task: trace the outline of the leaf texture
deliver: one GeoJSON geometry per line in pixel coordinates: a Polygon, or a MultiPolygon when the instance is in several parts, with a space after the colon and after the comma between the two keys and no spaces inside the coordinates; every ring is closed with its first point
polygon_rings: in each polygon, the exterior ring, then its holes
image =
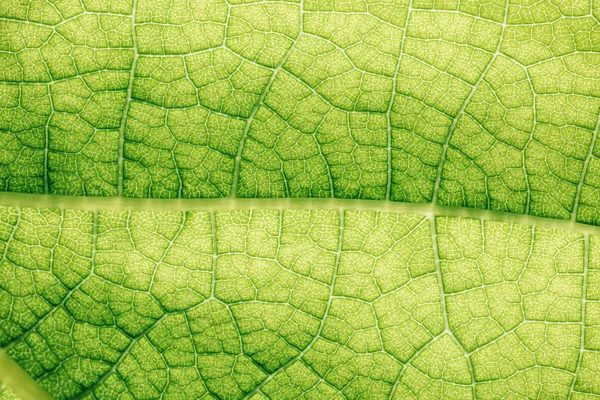
{"type": "Polygon", "coordinates": [[[247,0],[3,0],[0,5],[0,190],[71,195],[171,198],[240,197],[326,197],[388,200],[490,209],[599,224],[600,152],[597,142],[600,110],[600,6],[593,0],[538,1],[486,0],[333,0],[263,1],[247,0]]]}
{"type": "Polygon", "coordinates": [[[237,210],[210,212],[76,211],[1,207],[0,224],[0,346],[57,399],[431,399],[554,398],[590,399],[599,396],[600,364],[600,237],[576,232],[477,219],[349,210],[237,210]]]}

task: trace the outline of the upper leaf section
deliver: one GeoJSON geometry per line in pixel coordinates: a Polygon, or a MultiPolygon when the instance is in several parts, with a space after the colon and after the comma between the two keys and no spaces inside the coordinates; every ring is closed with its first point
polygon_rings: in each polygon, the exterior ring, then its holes
{"type": "Polygon", "coordinates": [[[7,0],[0,2],[0,188],[6,191],[75,195],[177,198],[237,197],[325,197],[379,199],[484,208],[599,224],[600,220],[600,147],[596,147],[600,108],[600,5],[597,1],[437,0],[268,1],[210,0],[7,0]]]}

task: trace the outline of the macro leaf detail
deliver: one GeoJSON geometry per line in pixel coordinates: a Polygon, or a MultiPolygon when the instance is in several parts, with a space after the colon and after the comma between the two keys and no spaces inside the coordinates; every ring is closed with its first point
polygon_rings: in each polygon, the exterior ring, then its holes
{"type": "Polygon", "coordinates": [[[351,400],[368,399],[600,399],[600,227],[600,82],[600,1],[591,0],[0,0],[0,400],[91,399],[351,400]]]}
{"type": "Polygon", "coordinates": [[[596,145],[600,111],[600,43],[599,10],[596,0],[542,1],[538,2],[438,0],[267,1],[185,0],[5,0],[0,6],[0,186],[5,191],[70,195],[166,198],[275,197],[325,197],[385,200],[480,208],[597,224],[600,156],[596,145]]]}
{"type": "Polygon", "coordinates": [[[579,398],[600,394],[598,390],[598,280],[600,243],[598,236],[556,229],[477,219],[352,210],[237,210],[210,212],[90,211],[0,208],[3,259],[0,265],[1,346],[56,399],[162,398],[269,399],[304,399],[497,398],[579,398]]]}

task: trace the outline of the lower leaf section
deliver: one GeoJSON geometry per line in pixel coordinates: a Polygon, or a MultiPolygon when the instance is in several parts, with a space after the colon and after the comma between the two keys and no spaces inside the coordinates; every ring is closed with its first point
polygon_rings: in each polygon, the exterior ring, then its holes
{"type": "Polygon", "coordinates": [[[347,399],[592,398],[600,393],[600,239],[576,232],[477,219],[347,210],[238,210],[207,212],[78,211],[0,207],[0,345],[56,399],[347,399]]]}

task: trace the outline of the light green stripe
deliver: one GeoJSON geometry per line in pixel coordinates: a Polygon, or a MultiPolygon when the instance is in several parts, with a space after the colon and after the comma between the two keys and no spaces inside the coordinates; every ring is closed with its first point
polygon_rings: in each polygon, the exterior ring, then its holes
{"type": "Polygon", "coordinates": [[[312,209],[363,210],[439,216],[451,216],[516,223],[533,226],[559,229],[590,234],[600,234],[600,227],[584,224],[569,220],[563,220],[490,210],[427,204],[422,204],[369,200],[326,198],[302,199],[281,198],[277,199],[246,199],[234,198],[196,199],[153,199],[110,197],[95,197],[44,195],[0,192],[0,206],[87,210],[93,211],[104,210],[176,211],[209,211],[239,209],[312,209]]]}
{"type": "Polygon", "coordinates": [[[23,400],[51,400],[52,398],[49,394],[8,355],[5,351],[0,349],[0,380],[14,392],[17,397],[23,400]]]}

